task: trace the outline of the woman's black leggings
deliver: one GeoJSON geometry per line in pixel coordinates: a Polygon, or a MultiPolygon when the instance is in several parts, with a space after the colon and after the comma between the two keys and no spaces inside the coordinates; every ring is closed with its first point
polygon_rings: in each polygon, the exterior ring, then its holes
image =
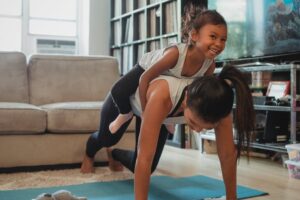
{"type": "Polygon", "coordinates": [[[111,94],[114,102],[116,105],[118,109],[119,113],[124,114],[129,113],[132,109],[131,110],[130,100],[130,96],[135,93],[137,88],[139,84],[139,80],[141,76],[145,70],[140,66],[137,64],[127,73],[116,82],[113,86],[111,90],[111,94]]]}
{"type": "MultiPolygon", "coordinates": [[[[87,142],[86,149],[86,153],[88,157],[93,158],[100,149],[104,147],[110,147],[114,145],[121,139],[127,128],[131,120],[130,120],[123,124],[117,132],[113,134],[109,132],[109,124],[118,116],[119,112],[114,103],[111,94],[109,93],[104,102],[101,113],[100,124],[99,130],[93,133],[89,138],[87,142]]],[[[112,154],[114,159],[119,161],[126,167],[134,173],[134,169],[137,155],[137,143],[140,131],[141,119],[138,117],[136,117],[136,128],[135,133],[136,131],[135,142],[135,150],[133,151],[118,149],[113,149],[112,154]]],[[[164,125],[162,125],[161,128],[157,146],[156,151],[152,165],[152,173],[156,168],[162,153],[166,140],[167,140],[168,132],[164,125]]]]}

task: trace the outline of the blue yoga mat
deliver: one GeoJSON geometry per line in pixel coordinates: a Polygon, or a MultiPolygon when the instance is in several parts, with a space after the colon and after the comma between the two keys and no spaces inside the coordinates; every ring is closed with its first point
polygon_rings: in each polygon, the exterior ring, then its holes
{"type": "MultiPolygon", "coordinates": [[[[225,191],[223,182],[217,179],[204,176],[195,176],[179,178],[175,178],[166,176],[153,176],[151,179],[149,199],[152,200],[200,200],[206,198],[216,198],[225,195],[225,191]]],[[[67,190],[78,196],[86,197],[90,200],[134,200],[133,189],[133,180],[124,180],[120,181],[102,182],[89,183],[67,186],[51,187],[45,188],[27,189],[0,191],[0,200],[30,200],[42,193],[52,193],[61,190],[67,190]]],[[[238,198],[242,199],[259,196],[268,194],[265,192],[241,186],[238,186],[238,198]]]]}

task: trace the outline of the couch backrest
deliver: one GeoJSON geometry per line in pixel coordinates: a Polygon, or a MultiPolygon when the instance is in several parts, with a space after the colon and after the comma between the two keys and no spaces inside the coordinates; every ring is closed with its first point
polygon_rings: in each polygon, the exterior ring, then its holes
{"type": "Polygon", "coordinates": [[[119,77],[118,63],[116,58],[105,56],[67,56],[45,55],[34,55],[30,57],[29,64],[29,85],[30,103],[36,105],[40,105],[58,102],[92,101],[98,101],[103,100],[111,88],[113,84],[119,77]]]}
{"type": "Polygon", "coordinates": [[[26,57],[23,53],[19,52],[0,52],[0,102],[14,102],[29,103],[29,96],[28,83],[27,72],[26,57]]]}

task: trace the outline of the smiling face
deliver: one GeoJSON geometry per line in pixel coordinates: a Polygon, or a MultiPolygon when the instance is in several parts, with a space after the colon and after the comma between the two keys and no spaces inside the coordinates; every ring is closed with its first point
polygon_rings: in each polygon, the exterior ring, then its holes
{"type": "Polygon", "coordinates": [[[202,119],[199,117],[187,107],[185,107],[184,111],[184,115],[187,125],[193,130],[197,132],[199,132],[205,130],[209,130],[215,128],[217,125],[217,123],[212,123],[206,122],[202,119]]]}
{"type": "Polygon", "coordinates": [[[207,58],[209,59],[213,59],[214,58],[218,55],[224,50],[227,38],[227,28],[224,24],[216,25],[208,24],[203,26],[200,30],[196,31],[196,30],[192,31],[191,37],[192,41],[194,41],[196,49],[207,58]]]}

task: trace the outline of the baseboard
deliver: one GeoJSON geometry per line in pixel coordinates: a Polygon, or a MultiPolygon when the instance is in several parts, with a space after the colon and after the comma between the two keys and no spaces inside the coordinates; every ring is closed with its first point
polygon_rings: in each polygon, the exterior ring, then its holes
{"type": "MultiPolygon", "coordinates": [[[[80,168],[81,164],[82,163],[73,163],[71,164],[61,164],[49,165],[31,166],[22,166],[16,167],[0,168],[0,173],[8,173],[25,172],[32,172],[48,170],[56,170],[69,169],[80,168]]],[[[96,162],[95,161],[94,166],[98,167],[101,166],[108,166],[108,162],[106,161],[102,161],[104,162],[96,162]]]]}

